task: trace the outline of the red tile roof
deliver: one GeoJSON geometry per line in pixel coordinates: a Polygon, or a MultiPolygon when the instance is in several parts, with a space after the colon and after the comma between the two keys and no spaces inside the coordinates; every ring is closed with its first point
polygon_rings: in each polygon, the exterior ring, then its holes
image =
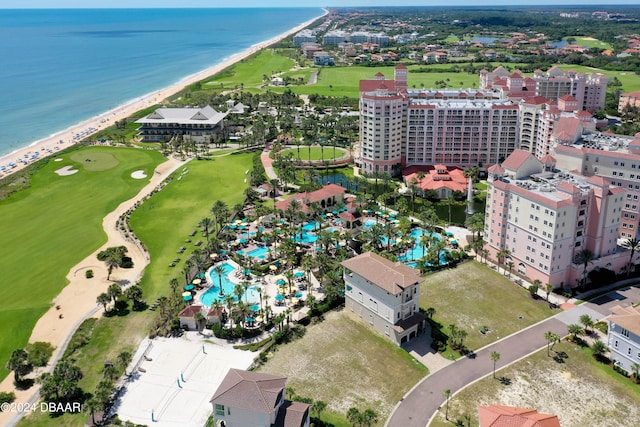
{"type": "Polygon", "coordinates": [[[560,427],[560,423],[556,415],[539,413],[533,409],[512,407],[499,405],[491,405],[487,406],[478,406],[479,416],[479,421],[480,427],[560,427]]]}
{"type": "Polygon", "coordinates": [[[312,203],[328,199],[335,196],[342,196],[339,198],[342,202],[343,196],[346,192],[346,189],[336,184],[328,184],[318,190],[304,193],[298,193],[293,195],[289,198],[276,203],[276,209],[285,211],[289,205],[294,199],[301,203],[301,210],[305,213],[309,211],[309,205],[312,203]]]}
{"type": "Polygon", "coordinates": [[[528,151],[520,149],[515,149],[504,161],[501,167],[512,170],[516,170],[520,168],[528,158],[534,156],[528,151]]]}
{"type": "Polygon", "coordinates": [[[195,314],[201,312],[203,307],[200,305],[188,305],[179,313],[178,317],[190,317],[190,318],[195,316],[195,314]]]}
{"type": "Polygon", "coordinates": [[[505,170],[500,164],[496,164],[488,168],[488,172],[490,173],[497,174],[501,174],[505,172],[505,170]]]}
{"type": "Polygon", "coordinates": [[[461,169],[453,167],[449,168],[443,165],[436,165],[435,168],[430,168],[421,180],[418,178],[419,172],[411,173],[403,177],[406,183],[412,183],[415,178],[417,187],[423,191],[432,190],[439,190],[446,187],[452,191],[461,191],[463,192],[467,190],[468,180],[461,169]],[[442,170],[447,171],[444,173],[437,173],[442,170]]]}
{"type": "Polygon", "coordinates": [[[553,156],[549,155],[546,155],[540,159],[543,163],[548,164],[554,164],[557,162],[555,158],[553,156]]]}

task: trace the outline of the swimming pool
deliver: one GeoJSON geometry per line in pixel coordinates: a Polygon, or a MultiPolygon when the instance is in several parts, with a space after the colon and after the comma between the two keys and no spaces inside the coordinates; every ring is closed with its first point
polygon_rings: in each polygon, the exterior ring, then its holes
{"type": "Polygon", "coordinates": [[[369,229],[378,222],[374,219],[367,219],[363,225],[364,230],[365,229],[369,229]]]}
{"type": "Polygon", "coordinates": [[[259,247],[245,253],[244,251],[238,251],[237,253],[241,255],[246,255],[253,258],[265,259],[268,253],[269,249],[265,246],[261,247],[259,247]]]}
{"type": "Polygon", "coordinates": [[[317,235],[305,231],[305,232],[301,233],[297,233],[294,238],[295,243],[296,242],[309,243],[313,243],[317,241],[317,235]]]}
{"type": "Polygon", "coordinates": [[[309,223],[305,223],[302,227],[303,230],[308,231],[313,231],[320,228],[320,223],[316,222],[307,222],[309,223]]]}
{"type": "MultiPolygon", "coordinates": [[[[224,295],[220,297],[220,279],[217,273],[212,268],[207,272],[212,283],[212,285],[201,297],[202,304],[209,307],[216,301],[223,303],[227,295],[233,296],[235,301],[237,298],[234,293],[236,283],[232,282],[228,277],[230,273],[237,269],[228,263],[223,263],[224,272],[222,276],[222,287],[224,295]]],[[[256,286],[252,286],[247,289],[247,294],[243,296],[243,300],[255,303],[259,301],[259,293],[255,290],[256,286]]]]}

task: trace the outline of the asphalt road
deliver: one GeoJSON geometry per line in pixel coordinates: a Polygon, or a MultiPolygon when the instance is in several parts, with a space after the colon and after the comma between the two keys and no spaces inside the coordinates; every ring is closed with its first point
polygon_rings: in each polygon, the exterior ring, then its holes
{"type": "Polygon", "coordinates": [[[597,321],[609,314],[612,306],[619,305],[630,305],[638,302],[640,295],[637,288],[626,287],[610,293],[557,315],[516,333],[478,351],[473,358],[462,358],[423,379],[400,401],[385,426],[394,427],[425,427],[431,418],[445,402],[444,391],[448,388],[452,394],[459,390],[493,372],[493,364],[489,356],[494,350],[501,354],[497,365],[497,369],[523,358],[547,345],[544,335],[549,330],[561,336],[567,335],[567,324],[578,323],[579,315],[588,314],[597,321]]]}

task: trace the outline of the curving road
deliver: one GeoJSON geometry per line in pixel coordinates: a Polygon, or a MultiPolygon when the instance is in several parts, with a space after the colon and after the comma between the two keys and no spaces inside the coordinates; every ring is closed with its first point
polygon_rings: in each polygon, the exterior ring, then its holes
{"type": "Polygon", "coordinates": [[[493,350],[501,354],[499,366],[504,367],[545,347],[547,343],[544,337],[544,332],[551,331],[561,336],[567,335],[567,325],[575,323],[579,324],[579,317],[583,314],[588,314],[597,321],[610,314],[611,307],[618,305],[630,305],[638,302],[640,298],[637,288],[628,286],[563,312],[509,336],[477,351],[475,358],[463,358],[426,377],[405,395],[403,399],[399,402],[385,425],[391,427],[425,427],[444,402],[444,390],[449,389],[453,395],[458,391],[493,372],[493,364],[489,356],[493,350]]]}

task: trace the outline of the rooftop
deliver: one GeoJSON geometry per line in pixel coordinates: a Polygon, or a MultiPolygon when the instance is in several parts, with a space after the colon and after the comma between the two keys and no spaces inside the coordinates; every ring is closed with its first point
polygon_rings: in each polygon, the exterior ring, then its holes
{"type": "Polygon", "coordinates": [[[560,427],[560,423],[556,415],[538,413],[537,411],[533,409],[512,407],[499,405],[491,405],[487,406],[478,406],[480,427],[560,427]]]}
{"type": "Polygon", "coordinates": [[[367,252],[342,262],[341,265],[379,287],[394,295],[401,293],[404,289],[421,281],[421,278],[417,271],[401,263],[395,263],[383,257],[372,252],[367,252]]]}
{"type": "Polygon", "coordinates": [[[260,413],[273,413],[284,392],[286,382],[286,378],[267,374],[259,373],[236,369],[230,369],[220,385],[212,397],[210,401],[214,403],[247,410],[260,413]]]}
{"type": "Polygon", "coordinates": [[[615,314],[613,314],[607,319],[612,323],[619,325],[625,329],[632,332],[636,335],[640,336],[640,311],[635,307],[624,307],[619,305],[612,308],[611,311],[615,314]]]}

